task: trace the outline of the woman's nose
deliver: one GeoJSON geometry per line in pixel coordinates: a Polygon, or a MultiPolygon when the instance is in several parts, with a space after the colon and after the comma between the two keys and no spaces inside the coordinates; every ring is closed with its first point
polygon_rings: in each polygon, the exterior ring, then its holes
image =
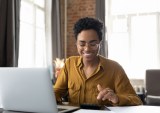
{"type": "Polygon", "coordinates": [[[85,51],[86,49],[86,51],[91,49],[89,44],[87,42],[84,48],[85,51]]]}

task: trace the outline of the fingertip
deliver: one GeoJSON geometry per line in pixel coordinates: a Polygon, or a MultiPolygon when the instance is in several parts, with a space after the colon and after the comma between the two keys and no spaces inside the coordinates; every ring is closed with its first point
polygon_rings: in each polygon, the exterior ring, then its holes
{"type": "Polygon", "coordinates": [[[101,99],[99,95],[97,96],[97,100],[100,100],[101,99]]]}
{"type": "Polygon", "coordinates": [[[97,89],[100,85],[101,84],[97,84],[97,89]]]}
{"type": "Polygon", "coordinates": [[[98,91],[101,91],[102,89],[101,85],[99,83],[97,86],[98,91]]]}
{"type": "Polygon", "coordinates": [[[100,90],[100,85],[98,83],[97,88],[99,92],[100,90]]]}

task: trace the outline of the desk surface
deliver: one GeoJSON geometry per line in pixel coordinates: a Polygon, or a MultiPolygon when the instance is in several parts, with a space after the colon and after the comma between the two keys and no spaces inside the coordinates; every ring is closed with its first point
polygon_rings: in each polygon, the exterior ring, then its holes
{"type": "MultiPolygon", "coordinates": [[[[127,106],[121,107],[107,107],[112,111],[103,111],[97,110],[91,113],[160,113],[160,106],[145,106],[141,105],[143,106],[129,106],[125,107],[127,106]]],[[[83,110],[81,109],[75,112],[73,113],[88,113],[92,111],[90,110],[83,110]]]]}
{"type": "MultiPolygon", "coordinates": [[[[106,113],[160,113],[160,106],[145,106],[141,105],[143,106],[131,106],[117,107],[108,107],[111,111],[96,110],[95,110],[91,113],[95,113],[93,112],[98,113],[103,113],[101,112],[106,113]]],[[[18,112],[4,111],[0,108],[0,113],[27,113],[25,112],[18,112]]],[[[73,112],[75,113],[89,113],[87,112],[92,110],[81,110],[83,109],[73,112]]]]}
{"type": "Polygon", "coordinates": [[[109,107],[110,110],[115,112],[116,113],[160,113],[160,106],[147,106],[144,105],[140,106],[135,106],[121,107],[109,107]]]}

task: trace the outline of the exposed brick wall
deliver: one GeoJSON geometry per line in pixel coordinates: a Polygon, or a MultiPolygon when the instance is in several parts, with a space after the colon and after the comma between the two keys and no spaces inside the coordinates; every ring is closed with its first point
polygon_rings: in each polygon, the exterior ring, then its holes
{"type": "Polygon", "coordinates": [[[73,33],[73,28],[74,24],[79,18],[86,17],[86,16],[89,17],[95,17],[96,0],[67,0],[67,42],[68,40],[67,45],[67,57],[75,55],[79,55],[77,53],[77,49],[75,45],[75,39],[73,33]]]}

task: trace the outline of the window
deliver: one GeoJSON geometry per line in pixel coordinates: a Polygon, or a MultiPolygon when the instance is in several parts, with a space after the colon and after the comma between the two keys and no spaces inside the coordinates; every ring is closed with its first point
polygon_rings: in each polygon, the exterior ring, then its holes
{"type": "Polygon", "coordinates": [[[20,37],[19,56],[19,67],[45,67],[46,65],[46,56],[45,33],[45,0],[21,0],[21,4],[20,19],[20,37]]]}
{"type": "Polygon", "coordinates": [[[108,0],[108,2],[106,2],[106,6],[108,4],[109,9],[106,9],[107,13],[106,14],[106,20],[108,24],[106,25],[108,30],[108,58],[115,60],[121,64],[125,70],[129,78],[143,79],[145,76],[145,71],[146,69],[155,68],[160,68],[160,33],[159,35],[160,27],[160,1],[158,0],[108,0]]]}

